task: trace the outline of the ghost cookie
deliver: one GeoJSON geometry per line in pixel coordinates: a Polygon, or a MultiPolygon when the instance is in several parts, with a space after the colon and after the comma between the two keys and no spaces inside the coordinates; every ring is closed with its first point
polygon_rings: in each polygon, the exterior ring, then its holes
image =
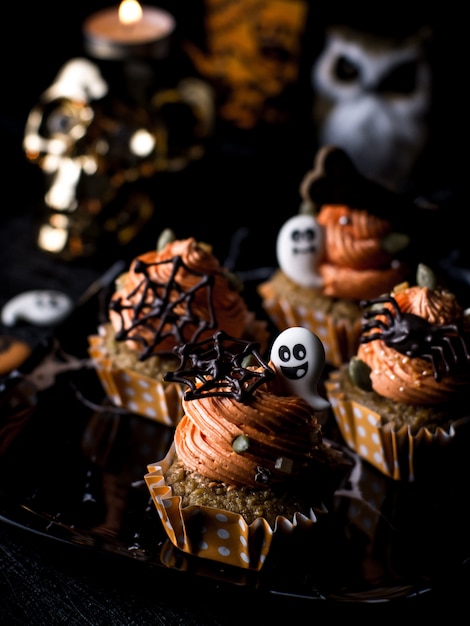
{"type": "Polygon", "coordinates": [[[311,331],[302,327],[291,327],[280,333],[272,345],[270,359],[277,372],[282,375],[289,390],[294,394],[304,398],[315,410],[320,411],[326,410],[330,407],[330,403],[318,393],[317,386],[325,364],[325,351],[321,340],[311,331]]]}
{"type": "Polygon", "coordinates": [[[295,282],[305,287],[321,287],[322,279],[316,270],[324,250],[324,232],[323,228],[312,214],[298,214],[286,221],[279,232],[276,244],[276,251],[278,263],[283,272],[295,282]]]}
{"type": "Polygon", "coordinates": [[[5,304],[1,312],[1,322],[6,326],[13,326],[21,321],[40,326],[51,326],[63,321],[68,314],[72,311],[73,305],[72,300],[65,293],[54,290],[32,290],[21,293],[14,297],[5,304]]]}

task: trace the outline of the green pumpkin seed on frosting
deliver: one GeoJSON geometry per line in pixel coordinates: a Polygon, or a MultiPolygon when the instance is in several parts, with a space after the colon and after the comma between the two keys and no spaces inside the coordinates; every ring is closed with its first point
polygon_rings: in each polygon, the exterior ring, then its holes
{"type": "Polygon", "coordinates": [[[233,440],[232,445],[233,450],[238,454],[245,452],[249,449],[250,445],[250,444],[248,436],[244,435],[239,435],[233,440]]]}
{"type": "Polygon", "coordinates": [[[431,290],[436,289],[437,283],[435,274],[432,269],[424,264],[419,264],[417,270],[416,276],[417,284],[421,287],[426,287],[431,290]]]}
{"type": "Polygon", "coordinates": [[[370,377],[371,368],[363,361],[357,358],[358,357],[353,357],[349,363],[349,374],[352,380],[356,386],[365,391],[372,391],[372,386],[371,382],[370,377]]]}

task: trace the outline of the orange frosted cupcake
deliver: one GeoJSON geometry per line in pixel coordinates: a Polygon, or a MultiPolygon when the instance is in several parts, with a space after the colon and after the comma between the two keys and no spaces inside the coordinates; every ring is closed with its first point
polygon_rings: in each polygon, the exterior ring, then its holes
{"type": "Polygon", "coordinates": [[[426,463],[438,463],[436,451],[452,446],[457,436],[468,427],[470,419],[470,405],[468,397],[470,386],[470,316],[457,301],[455,295],[446,289],[436,285],[434,273],[424,265],[419,265],[416,287],[405,283],[399,285],[388,295],[364,302],[362,332],[357,355],[347,364],[332,372],[325,384],[335,417],[346,443],[361,456],[385,474],[395,479],[412,480],[425,471],[426,463]]]}
{"type": "Polygon", "coordinates": [[[255,319],[255,314],[249,311],[242,295],[240,282],[222,266],[212,252],[211,246],[193,239],[176,240],[170,231],[164,231],[156,250],[142,254],[133,260],[128,270],[117,278],[108,308],[109,320],[98,328],[98,333],[89,337],[89,352],[108,396],[118,405],[136,413],[171,426],[175,425],[182,416],[181,400],[183,388],[177,383],[164,381],[164,375],[178,364],[172,349],[181,344],[210,336],[218,328],[234,335],[256,340],[265,348],[269,337],[265,322],[255,319]]]}
{"type": "Polygon", "coordinates": [[[354,355],[358,345],[361,313],[359,303],[361,299],[375,297],[389,290],[406,277],[407,267],[398,257],[408,243],[408,238],[395,232],[390,218],[391,200],[388,192],[360,177],[343,151],[335,148],[328,147],[318,152],[314,169],[304,177],[300,189],[303,202],[299,214],[289,219],[280,230],[277,242],[277,255],[279,267],[269,280],[257,286],[264,307],[279,330],[295,324],[309,328],[319,336],[325,346],[327,363],[337,367],[354,355]]]}
{"type": "Polygon", "coordinates": [[[339,476],[343,477],[346,464],[341,454],[322,440],[321,426],[316,418],[314,405],[323,411],[329,404],[316,390],[316,382],[323,369],[324,351],[321,342],[311,332],[301,328],[284,331],[272,347],[279,357],[268,363],[261,358],[256,344],[234,338],[218,331],[211,340],[184,346],[178,351],[181,359],[180,369],[168,374],[167,379],[185,382],[189,387],[183,399],[184,416],[175,429],[174,442],[167,456],[162,460],[150,465],[145,479],[170,541],[183,552],[245,568],[260,569],[268,555],[274,533],[313,532],[319,513],[325,513],[325,500],[332,495],[339,476]],[[309,401],[292,390],[302,390],[309,401]]]}

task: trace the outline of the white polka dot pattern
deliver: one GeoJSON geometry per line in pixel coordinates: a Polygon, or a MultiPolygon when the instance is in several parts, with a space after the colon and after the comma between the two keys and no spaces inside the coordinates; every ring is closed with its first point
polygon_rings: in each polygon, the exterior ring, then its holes
{"type": "Polygon", "coordinates": [[[169,426],[175,426],[183,415],[182,406],[183,387],[175,383],[168,383],[164,381],[157,381],[131,370],[114,369],[111,358],[105,356],[102,346],[102,339],[98,336],[91,336],[89,340],[89,353],[93,360],[99,378],[107,395],[114,404],[135,413],[169,426]]]}
{"type": "Polygon", "coordinates": [[[263,565],[269,551],[274,533],[281,532],[290,533],[296,526],[311,527],[315,521],[299,515],[291,522],[284,518],[278,518],[279,522],[273,530],[266,521],[260,518],[249,526],[240,514],[202,506],[181,507],[181,497],[172,495],[172,489],[166,485],[163,475],[173,460],[175,452],[173,444],[166,457],[157,463],[148,466],[148,473],[144,477],[167,535],[173,545],[186,553],[247,569],[259,570],[263,565]]]}
{"type": "Polygon", "coordinates": [[[378,469],[384,474],[396,480],[413,481],[421,458],[427,455],[431,447],[437,451],[447,445],[455,433],[448,433],[439,427],[434,434],[425,428],[421,428],[414,436],[406,425],[395,431],[390,423],[382,426],[380,415],[344,397],[339,380],[339,374],[336,370],[330,374],[330,378],[325,383],[326,391],[336,420],[346,444],[359,455],[378,469]]]}

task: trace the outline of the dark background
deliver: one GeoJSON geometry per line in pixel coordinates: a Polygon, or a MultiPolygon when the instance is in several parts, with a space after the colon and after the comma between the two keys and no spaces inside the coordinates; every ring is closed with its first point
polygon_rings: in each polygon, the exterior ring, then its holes
{"type": "MultiPolygon", "coordinates": [[[[432,57],[434,89],[431,125],[432,137],[423,174],[417,182],[418,192],[428,196],[446,188],[457,194],[465,176],[465,158],[461,152],[466,148],[467,130],[465,107],[466,77],[466,19],[456,3],[440,3],[433,9],[425,2],[421,11],[417,5],[412,12],[406,2],[384,4],[350,3],[328,3],[327,8],[312,1],[303,46],[303,57],[297,97],[292,103],[293,125],[283,134],[276,128],[270,133],[245,132],[230,136],[230,147],[236,151],[256,157],[252,160],[231,162],[230,176],[209,181],[217,190],[217,209],[235,222],[259,221],[274,220],[276,227],[297,209],[299,180],[312,163],[317,148],[310,124],[310,88],[308,72],[321,46],[325,27],[331,23],[343,22],[379,33],[400,35],[422,24],[430,24],[433,32],[432,57]],[[272,197],[279,198],[279,191],[286,203],[284,215],[280,215],[280,201],[274,216],[269,204],[272,197]]],[[[84,55],[81,28],[84,19],[98,9],[114,5],[108,0],[73,2],[58,4],[46,0],[32,3],[8,2],[2,9],[3,34],[0,40],[2,65],[0,115],[0,134],[2,145],[2,186],[8,200],[4,201],[2,213],[15,212],[40,196],[40,174],[23,162],[21,145],[26,117],[40,95],[51,83],[62,65],[72,57],[84,55]]],[[[203,0],[166,0],[157,4],[168,9],[176,16],[180,37],[204,44],[203,0]]],[[[211,193],[206,184],[200,195],[192,194],[191,215],[184,214],[197,227],[192,208],[204,209],[203,196],[211,193]]]]}
{"type": "MultiPolygon", "coordinates": [[[[427,222],[417,223],[426,249],[445,257],[455,249],[458,271],[468,271],[467,189],[465,185],[467,160],[467,24],[463,9],[446,2],[432,10],[426,2],[422,11],[408,3],[375,3],[364,10],[356,3],[328,3],[328,7],[311,2],[297,98],[292,101],[292,124],[287,127],[242,132],[224,126],[207,161],[174,178],[161,177],[154,188],[162,209],[161,220],[134,247],[151,245],[159,228],[172,226],[179,237],[195,236],[211,242],[222,260],[230,256],[233,232],[239,232],[243,241],[233,263],[243,271],[275,264],[274,239],[281,224],[299,208],[298,185],[306,170],[311,167],[317,146],[311,125],[308,71],[321,46],[325,26],[339,20],[378,32],[399,34],[420,24],[431,24],[434,33],[432,58],[435,89],[431,122],[432,138],[423,175],[415,181],[415,193],[440,202],[439,223],[437,229],[427,222]]],[[[42,172],[23,158],[22,143],[26,117],[67,59],[83,55],[81,24],[88,15],[113,3],[104,1],[56,2],[49,0],[26,3],[13,0],[2,5],[0,129],[1,164],[0,169],[0,303],[21,290],[48,286],[66,290],[76,299],[103,267],[111,264],[115,252],[106,252],[96,268],[94,261],[69,264],[48,258],[35,249],[32,229],[43,190],[42,172]]],[[[96,564],[76,553],[62,550],[4,526],[0,527],[0,624],[48,623],[87,624],[185,624],[291,623],[291,605],[284,614],[276,601],[268,607],[259,602],[232,606],[226,596],[202,598],[186,589],[157,590],[143,577],[125,581],[129,570],[109,567],[109,562],[96,564]],[[6,622],[1,609],[7,612],[6,622]]],[[[181,36],[203,42],[203,3],[199,0],[178,0],[157,3],[176,14],[181,36]]],[[[300,618],[308,624],[314,617],[338,615],[338,607],[319,607],[305,606],[309,616],[300,618]]],[[[372,605],[362,614],[359,607],[348,607],[349,618],[354,615],[384,616],[372,605]]],[[[396,613],[410,615],[415,603],[395,606],[396,613]]],[[[448,590],[436,599],[442,607],[448,590]]],[[[118,252],[130,257],[134,249],[118,252]]],[[[455,611],[455,597],[448,611],[455,611]]]]}
{"type": "MultiPolygon", "coordinates": [[[[233,268],[246,273],[260,267],[276,267],[275,239],[282,223],[297,211],[300,203],[299,185],[306,171],[311,168],[318,147],[311,120],[312,94],[309,74],[313,63],[323,44],[325,29],[331,24],[344,23],[376,34],[402,36],[424,25],[432,27],[432,41],[430,54],[434,85],[430,121],[430,141],[411,186],[411,199],[418,197],[439,208],[428,217],[416,214],[405,215],[405,223],[415,234],[414,256],[418,262],[441,263],[450,286],[459,289],[462,282],[466,290],[469,280],[470,255],[465,220],[468,197],[466,186],[468,129],[466,107],[466,19],[456,2],[410,9],[406,2],[385,4],[329,3],[327,7],[310,2],[298,82],[290,100],[290,121],[287,125],[241,130],[218,121],[217,137],[208,151],[208,157],[181,174],[157,177],[152,191],[158,208],[154,220],[127,250],[105,250],[99,263],[108,266],[114,255],[126,257],[153,246],[161,230],[170,226],[179,238],[192,236],[211,243],[217,256],[233,268]]],[[[84,55],[82,24],[91,13],[114,4],[106,0],[57,3],[45,0],[32,3],[9,2],[2,10],[3,35],[0,39],[0,52],[2,60],[2,96],[0,102],[0,118],[2,207],[0,213],[0,229],[4,220],[13,220],[14,237],[7,237],[6,245],[15,253],[14,240],[22,229],[28,239],[28,258],[35,259],[33,228],[39,218],[44,180],[38,167],[26,162],[22,144],[26,118],[42,92],[50,86],[63,64],[71,58],[84,55]]],[[[177,19],[177,41],[192,41],[204,48],[204,0],[166,0],[157,4],[171,11],[177,19]]],[[[25,253],[17,252],[17,262],[25,263],[25,253]]],[[[1,263],[14,263],[11,256],[1,263]]]]}

